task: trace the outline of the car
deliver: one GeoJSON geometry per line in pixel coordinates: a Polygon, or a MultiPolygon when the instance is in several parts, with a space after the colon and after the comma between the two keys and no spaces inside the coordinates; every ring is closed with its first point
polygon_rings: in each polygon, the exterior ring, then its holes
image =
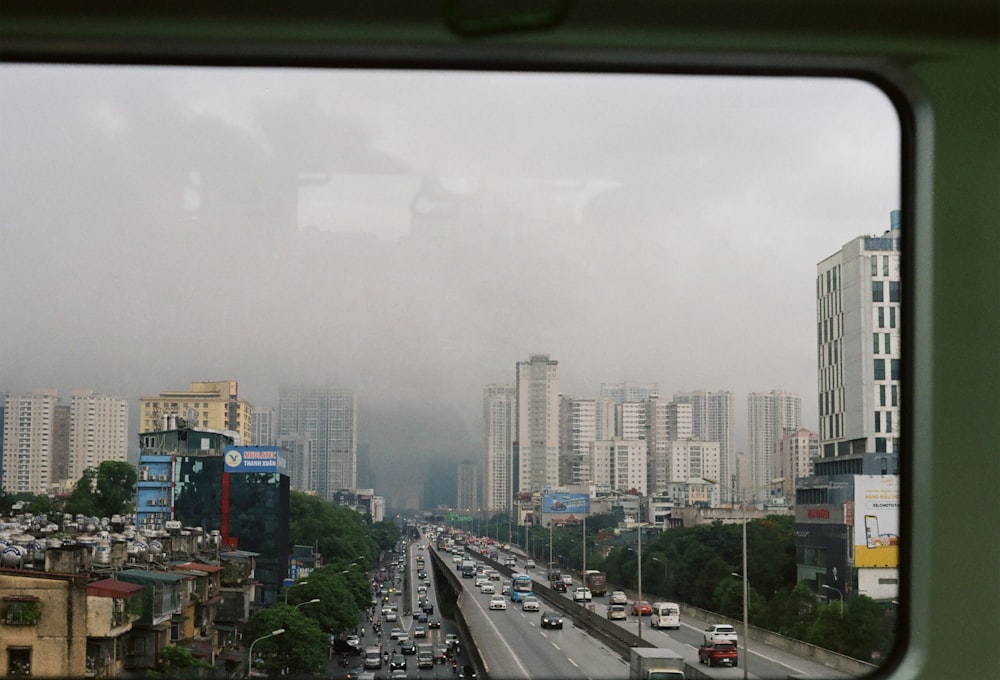
{"type": "Polygon", "coordinates": [[[567,574],[561,574],[560,578],[567,587],[573,587],[573,580],[571,575],[567,574]]]}
{"type": "Polygon", "coordinates": [[[480,592],[484,594],[491,594],[491,595],[495,593],[495,588],[492,582],[486,582],[480,586],[480,592]]]}
{"type": "Polygon", "coordinates": [[[507,605],[506,600],[503,595],[495,594],[490,598],[489,607],[490,610],[507,610],[507,605]]]}
{"type": "Polygon", "coordinates": [[[535,612],[540,611],[540,602],[536,597],[532,596],[527,596],[522,601],[522,611],[528,611],[535,612]]]}
{"type": "Polygon", "coordinates": [[[358,635],[352,634],[346,637],[345,641],[348,646],[358,649],[360,652],[360,639],[358,635]]]}
{"type": "Polygon", "coordinates": [[[405,656],[401,654],[395,654],[390,658],[389,665],[389,670],[405,670],[407,663],[405,656]]]}
{"type": "Polygon", "coordinates": [[[632,608],[632,615],[639,616],[651,616],[652,610],[650,603],[645,600],[634,601],[632,608]]]}
{"type": "Polygon", "coordinates": [[[501,580],[501,576],[498,571],[492,570],[488,573],[488,578],[492,581],[497,581],[501,580]]]}
{"type": "Polygon", "coordinates": [[[543,628],[554,628],[563,629],[563,619],[561,615],[552,611],[545,611],[542,615],[540,621],[540,626],[543,628]]]}
{"type": "Polygon", "coordinates": [[[511,587],[510,583],[504,583],[501,587],[501,594],[506,595],[510,595],[511,593],[511,587]]]}
{"type": "Polygon", "coordinates": [[[415,616],[415,620],[419,623],[427,624],[428,620],[428,614],[421,609],[415,616]]]}
{"type": "Polygon", "coordinates": [[[567,592],[567,587],[565,583],[560,579],[552,581],[551,586],[552,590],[559,592],[567,592]]]}
{"type": "Polygon", "coordinates": [[[625,604],[613,604],[608,607],[607,616],[608,620],[622,620],[627,619],[627,612],[625,604]]]}
{"type": "Polygon", "coordinates": [[[397,610],[393,609],[384,614],[383,617],[386,622],[394,622],[398,621],[398,617],[397,610]]]}
{"type": "Polygon", "coordinates": [[[416,645],[414,641],[410,640],[405,640],[400,645],[400,652],[404,655],[414,655],[416,652],[416,645]]]}
{"type": "Polygon", "coordinates": [[[423,576],[423,584],[429,588],[431,584],[431,580],[429,576],[425,576],[424,578],[423,576]]]}
{"type": "Polygon", "coordinates": [[[628,605],[628,600],[627,595],[622,591],[613,591],[609,597],[609,604],[617,604],[628,605]]]}
{"type": "Polygon", "coordinates": [[[488,582],[488,579],[484,576],[476,576],[474,583],[475,587],[481,588],[483,584],[488,582]]]}
{"type": "Polygon", "coordinates": [[[405,633],[401,628],[397,627],[393,627],[390,632],[390,640],[396,640],[405,633]]]}
{"type": "Polygon", "coordinates": [[[705,630],[703,636],[703,645],[708,646],[710,643],[722,641],[731,641],[734,645],[738,645],[738,639],[737,632],[734,626],[727,624],[711,624],[705,630]]]}
{"type": "Polygon", "coordinates": [[[447,659],[449,648],[445,645],[439,645],[434,645],[433,656],[433,661],[435,664],[440,663],[444,664],[447,659]]]}
{"type": "Polygon", "coordinates": [[[575,589],[573,596],[574,601],[583,602],[588,602],[592,601],[592,594],[590,589],[586,587],[579,587],[575,589]]]}
{"type": "Polygon", "coordinates": [[[435,617],[430,617],[427,622],[428,629],[441,629],[441,622],[439,618],[435,617]]]}
{"type": "Polygon", "coordinates": [[[423,638],[427,637],[427,629],[425,625],[416,625],[413,629],[413,638],[423,638]]]}
{"type": "Polygon", "coordinates": [[[471,666],[467,665],[463,665],[458,671],[457,676],[460,680],[476,680],[477,676],[475,669],[471,666]]]}
{"type": "Polygon", "coordinates": [[[409,632],[403,631],[396,639],[399,644],[410,641],[410,637],[409,632]]]}
{"type": "Polygon", "coordinates": [[[525,569],[532,569],[536,567],[535,561],[530,559],[526,561],[525,565],[525,569]]]}
{"type": "Polygon", "coordinates": [[[363,665],[357,665],[350,668],[347,672],[346,676],[346,680],[357,680],[366,672],[363,665]]]}
{"type": "Polygon", "coordinates": [[[453,650],[456,653],[460,653],[461,641],[456,633],[447,633],[445,636],[445,643],[448,648],[453,650]]]}
{"type": "Polygon", "coordinates": [[[434,606],[430,601],[425,601],[421,607],[422,611],[426,614],[432,614],[434,611],[434,606]]]}
{"type": "Polygon", "coordinates": [[[391,680],[405,680],[409,677],[404,669],[391,670],[389,678],[391,680]]]}

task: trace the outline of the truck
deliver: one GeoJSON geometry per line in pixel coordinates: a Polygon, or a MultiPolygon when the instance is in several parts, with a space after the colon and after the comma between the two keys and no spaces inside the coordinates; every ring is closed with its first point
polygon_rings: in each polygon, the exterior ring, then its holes
{"type": "Polygon", "coordinates": [[[732,642],[728,640],[721,640],[707,643],[699,647],[699,663],[706,664],[711,667],[721,664],[728,664],[734,667],[738,667],[738,651],[736,645],[732,642]]]}
{"type": "Polygon", "coordinates": [[[433,668],[434,662],[434,652],[432,644],[417,644],[416,655],[419,669],[433,668]]]}
{"type": "Polygon", "coordinates": [[[475,578],[475,562],[470,559],[466,559],[461,562],[461,574],[463,578],[475,578]]]}
{"type": "Polygon", "coordinates": [[[604,596],[607,592],[607,585],[606,576],[604,572],[597,570],[586,570],[584,573],[584,580],[585,586],[589,588],[593,596],[604,596]]]}
{"type": "Polygon", "coordinates": [[[668,648],[654,647],[631,647],[630,652],[630,665],[629,680],[685,680],[685,662],[680,654],[668,648]]]}

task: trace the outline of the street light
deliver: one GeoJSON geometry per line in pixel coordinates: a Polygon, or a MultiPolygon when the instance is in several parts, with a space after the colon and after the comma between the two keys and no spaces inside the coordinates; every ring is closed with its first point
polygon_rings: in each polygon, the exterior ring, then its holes
{"type": "Polygon", "coordinates": [[[308,581],[302,580],[304,581],[299,581],[292,584],[287,588],[285,589],[284,598],[284,602],[287,606],[288,602],[288,594],[291,589],[297,586],[302,585],[306,585],[308,581]]]}
{"type": "Polygon", "coordinates": [[[258,642],[265,639],[280,635],[285,633],[285,629],[279,628],[270,633],[256,639],[251,643],[248,654],[247,675],[246,677],[249,678],[252,670],[252,654],[253,646],[258,642]]]}
{"type": "Polygon", "coordinates": [[[835,591],[838,595],[840,599],[840,616],[842,619],[843,615],[844,599],[842,591],[834,587],[823,584],[822,588],[835,591]]]}
{"type": "Polygon", "coordinates": [[[319,598],[314,598],[310,600],[300,603],[294,606],[295,610],[305,605],[310,604],[321,602],[319,598]]]}
{"type": "MultiPolygon", "coordinates": [[[[660,563],[663,567],[663,576],[662,580],[665,589],[667,582],[667,563],[654,555],[650,560],[660,563]]],[[[667,597],[667,593],[664,590],[663,595],[667,597]]]]}

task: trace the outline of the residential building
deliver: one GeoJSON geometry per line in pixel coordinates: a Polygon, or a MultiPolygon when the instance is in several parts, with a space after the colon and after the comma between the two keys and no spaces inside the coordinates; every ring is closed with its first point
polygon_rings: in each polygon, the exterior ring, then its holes
{"type": "Polygon", "coordinates": [[[456,506],[459,510],[463,510],[478,514],[481,509],[481,504],[479,498],[479,467],[477,463],[466,462],[458,464],[457,470],[457,483],[456,506]]]}
{"type": "Polygon", "coordinates": [[[357,409],[356,396],[353,390],[328,386],[282,386],[279,390],[278,431],[279,442],[296,437],[305,447],[305,440],[310,440],[310,477],[313,493],[326,500],[332,500],[337,492],[344,489],[352,491],[357,488],[357,409]]]}
{"type": "Polygon", "coordinates": [[[69,405],[57,404],[53,410],[53,419],[52,451],[50,465],[50,484],[60,487],[59,491],[70,492],[74,483],[79,477],[71,477],[70,471],[71,459],[71,409],[69,405]]]}
{"type": "Polygon", "coordinates": [[[272,408],[262,408],[254,407],[251,412],[252,434],[252,438],[251,443],[260,446],[273,446],[277,444],[278,426],[277,411],[272,408]]]}
{"type": "Polygon", "coordinates": [[[218,381],[214,382],[192,382],[190,391],[167,391],[155,396],[140,397],[140,415],[139,432],[164,431],[176,426],[178,418],[194,427],[235,432],[239,437],[239,444],[248,445],[253,444],[252,405],[238,397],[238,381],[218,381]]]}
{"type": "Polygon", "coordinates": [[[743,488],[745,476],[740,475],[736,465],[735,452],[733,406],[733,394],[728,391],[711,392],[699,390],[674,394],[674,402],[691,405],[691,422],[692,436],[704,442],[719,442],[719,458],[720,502],[725,503],[733,503],[733,488],[743,488]]]}
{"type": "Polygon", "coordinates": [[[509,384],[492,384],[484,389],[485,470],[484,487],[484,502],[489,515],[501,512],[510,513],[514,490],[511,484],[514,476],[514,451],[516,411],[516,388],[509,384]]]}
{"type": "Polygon", "coordinates": [[[637,439],[627,440],[616,437],[610,440],[593,441],[590,445],[590,480],[596,486],[609,488],[613,490],[642,496],[646,494],[647,482],[646,441],[637,439]]]}
{"type": "Polygon", "coordinates": [[[515,489],[519,492],[531,492],[558,484],[559,458],[559,409],[560,397],[558,375],[558,363],[546,354],[534,354],[526,361],[516,362],[517,436],[518,476],[515,489]]]}
{"type": "Polygon", "coordinates": [[[688,403],[666,402],[657,397],[652,397],[646,401],[647,459],[647,478],[650,494],[663,492],[669,482],[667,457],[669,442],[676,440],[685,440],[693,437],[692,420],[692,406],[688,403]]]}
{"type": "Polygon", "coordinates": [[[659,382],[639,383],[631,383],[627,382],[602,383],[600,387],[600,397],[609,399],[617,404],[628,402],[641,402],[659,395],[659,382]]]}
{"type": "Polygon", "coordinates": [[[103,461],[125,462],[127,458],[128,416],[128,403],[126,399],[112,396],[96,394],[90,389],[72,390],[70,406],[70,442],[68,466],[68,475],[62,479],[74,481],[82,477],[85,469],[98,467],[103,461]]]}
{"type": "Polygon", "coordinates": [[[741,487],[745,498],[755,498],[761,493],[769,493],[769,482],[779,476],[777,472],[779,466],[775,459],[776,446],[785,434],[798,430],[801,426],[801,399],[799,395],[776,390],[768,392],[757,392],[748,394],[748,439],[751,470],[751,478],[741,487]]]}
{"type": "Polygon", "coordinates": [[[108,578],[90,582],[86,587],[87,648],[86,653],[86,678],[117,678],[125,669],[125,661],[129,651],[132,626],[141,617],[144,586],[108,578]]]}
{"type": "Polygon", "coordinates": [[[590,459],[591,445],[594,441],[611,439],[615,436],[614,419],[614,404],[608,400],[580,399],[563,396],[560,400],[560,409],[559,424],[560,429],[559,482],[560,486],[585,484],[591,480],[590,474],[591,463],[590,459]]]}
{"type": "MultiPolygon", "coordinates": [[[[661,474],[668,480],[664,488],[669,488],[670,484],[678,482],[700,484],[706,481],[710,484],[719,487],[720,493],[723,486],[720,475],[720,444],[716,442],[706,442],[692,438],[684,440],[672,440],[667,443],[665,460],[666,468],[661,474]]],[[[718,497],[717,493],[712,497],[718,497]]]]}
{"type": "Polygon", "coordinates": [[[5,414],[3,434],[3,472],[2,489],[8,493],[21,493],[44,494],[48,492],[51,482],[51,467],[53,454],[55,410],[59,403],[58,391],[54,389],[36,389],[30,394],[20,394],[6,393],[5,398],[5,414]]]}
{"type": "Polygon", "coordinates": [[[794,432],[787,433],[778,443],[776,451],[778,468],[775,476],[782,479],[782,496],[790,502],[794,502],[797,479],[812,476],[814,472],[814,462],[819,456],[819,438],[817,433],[804,428],[800,428],[794,432]]]}

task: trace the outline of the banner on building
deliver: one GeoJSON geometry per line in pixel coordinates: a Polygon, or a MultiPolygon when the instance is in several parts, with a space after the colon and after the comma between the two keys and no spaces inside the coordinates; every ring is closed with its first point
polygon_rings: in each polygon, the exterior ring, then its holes
{"type": "Polygon", "coordinates": [[[590,510],[589,505],[589,494],[552,493],[543,495],[543,502],[542,509],[543,513],[570,514],[589,514],[590,510]]]}
{"type": "Polygon", "coordinates": [[[287,475],[287,461],[284,450],[274,447],[234,446],[229,446],[224,449],[224,471],[231,473],[278,473],[287,475]]]}
{"type": "Polygon", "coordinates": [[[898,475],[860,475],[855,477],[855,488],[853,509],[855,554],[854,561],[856,567],[878,567],[897,568],[899,563],[898,556],[900,517],[900,488],[898,475]]]}

